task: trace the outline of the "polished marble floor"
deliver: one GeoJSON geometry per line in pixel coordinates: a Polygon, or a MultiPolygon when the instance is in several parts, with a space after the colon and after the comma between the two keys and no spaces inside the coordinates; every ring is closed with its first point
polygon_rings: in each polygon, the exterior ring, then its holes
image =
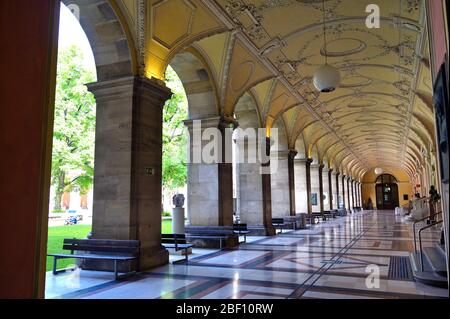
{"type": "MultiPolygon", "coordinates": [[[[163,298],[180,299],[289,299],[308,298],[339,299],[358,299],[441,298],[448,298],[448,290],[428,286],[414,282],[408,267],[402,276],[392,270],[396,261],[403,260],[409,266],[409,252],[413,250],[413,236],[411,223],[399,216],[395,216],[393,211],[365,211],[314,225],[304,230],[286,231],[274,237],[248,237],[247,242],[234,249],[220,251],[195,249],[187,264],[182,261],[183,256],[171,255],[171,264],[119,281],[112,281],[110,273],[83,271],[78,270],[56,276],[47,273],[46,298],[131,299],[163,298]]],[[[439,239],[439,229],[426,233],[423,245],[431,245],[439,239]]]]}

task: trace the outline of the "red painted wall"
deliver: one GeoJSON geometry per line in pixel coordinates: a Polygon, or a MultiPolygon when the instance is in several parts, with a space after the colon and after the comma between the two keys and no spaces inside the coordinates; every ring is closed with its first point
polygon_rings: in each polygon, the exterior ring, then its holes
{"type": "Polygon", "coordinates": [[[444,19],[443,4],[442,0],[431,0],[430,4],[431,16],[431,25],[433,38],[434,56],[434,62],[435,74],[438,73],[441,66],[445,59],[445,56],[447,52],[446,40],[445,25],[444,19]]]}
{"type": "Polygon", "coordinates": [[[0,247],[0,298],[30,298],[36,295],[36,286],[37,276],[35,258],[38,231],[40,193],[42,186],[45,137],[43,133],[46,129],[43,124],[47,116],[49,86],[50,80],[50,50],[53,39],[51,27],[54,20],[55,0],[0,0],[0,7],[0,78],[0,247]]]}

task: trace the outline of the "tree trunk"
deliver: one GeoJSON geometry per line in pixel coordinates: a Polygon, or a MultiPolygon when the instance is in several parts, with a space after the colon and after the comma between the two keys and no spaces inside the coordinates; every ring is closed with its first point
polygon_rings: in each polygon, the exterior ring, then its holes
{"type": "Polygon", "coordinates": [[[65,173],[66,172],[62,171],[59,174],[58,179],[58,183],[55,190],[54,205],[54,210],[60,210],[62,209],[61,205],[62,197],[64,193],[65,185],[65,173]]]}

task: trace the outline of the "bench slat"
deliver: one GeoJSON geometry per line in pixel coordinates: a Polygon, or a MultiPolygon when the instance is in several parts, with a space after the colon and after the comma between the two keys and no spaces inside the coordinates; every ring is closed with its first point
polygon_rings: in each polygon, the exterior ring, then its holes
{"type": "Polygon", "coordinates": [[[85,239],[67,238],[63,240],[65,244],[89,244],[101,246],[105,246],[132,247],[139,247],[141,243],[137,240],[115,240],[93,239],[85,239]]]}
{"type": "Polygon", "coordinates": [[[137,254],[139,250],[135,247],[121,247],[101,246],[88,244],[70,245],[64,244],[63,247],[64,250],[88,251],[91,252],[99,252],[120,253],[137,254]]]}
{"type": "Polygon", "coordinates": [[[93,259],[114,260],[132,260],[137,259],[137,257],[131,256],[116,256],[106,255],[86,254],[49,254],[46,256],[49,256],[61,258],[74,258],[93,259]]]}

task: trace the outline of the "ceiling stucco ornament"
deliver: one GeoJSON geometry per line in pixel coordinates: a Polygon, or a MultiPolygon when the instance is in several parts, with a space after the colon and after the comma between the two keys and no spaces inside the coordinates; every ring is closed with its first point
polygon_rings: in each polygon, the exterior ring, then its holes
{"type": "Polygon", "coordinates": [[[355,54],[359,53],[363,51],[367,48],[367,44],[363,41],[359,39],[353,38],[339,38],[331,41],[327,43],[327,50],[323,46],[320,51],[322,56],[333,57],[341,57],[355,54]],[[351,47],[348,49],[343,50],[341,49],[333,49],[332,46],[343,47],[351,47]]]}
{"type": "Polygon", "coordinates": [[[256,6],[251,4],[246,4],[240,0],[228,0],[227,4],[225,8],[227,12],[230,16],[233,21],[238,25],[240,29],[248,35],[251,39],[256,40],[262,40],[267,38],[267,35],[264,30],[262,23],[263,17],[256,6]],[[241,20],[242,17],[245,20],[249,20],[252,22],[250,24],[244,25],[241,20]]]}
{"type": "Polygon", "coordinates": [[[137,17],[136,26],[137,44],[136,48],[137,50],[137,54],[139,69],[139,74],[144,76],[146,67],[145,64],[145,56],[146,36],[147,22],[146,24],[147,10],[147,3],[143,0],[139,0],[136,5],[137,17]]]}

